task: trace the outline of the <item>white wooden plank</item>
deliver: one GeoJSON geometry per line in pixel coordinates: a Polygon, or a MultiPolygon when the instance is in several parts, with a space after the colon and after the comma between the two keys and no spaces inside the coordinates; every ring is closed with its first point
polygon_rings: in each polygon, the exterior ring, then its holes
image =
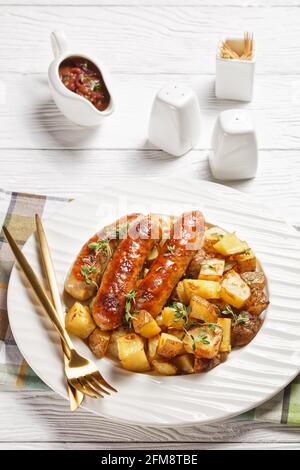
{"type": "MultiPolygon", "coordinates": [[[[188,450],[300,450],[300,444],[296,442],[284,443],[286,442],[265,442],[261,443],[249,442],[238,443],[224,442],[220,443],[216,442],[208,443],[183,443],[179,442],[165,443],[140,443],[136,442],[132,443],[77,443],[67,443],[63,442],[59,443],[47,442],[43,443],[37,442],[20,442],[16,443],[0,443],[0,450],[87,450],[107,451],[120,450],[152,450],[158,453],[162,450],[173,450],[177,451],[188,450]]],[[[273,430],[268,430],[268,438],[273,437],[273,430]]],[[[100,459],[101,455],[100,453],[97,458],[100,459]]],[[[288,437],[288,430],[286,434],[288,437]]]]}
{"type": "MultiPolygon", "coordinates": [[[[208,151],[193,151],[180,158],[173,157],[160,151],[144,150],[130,150],[126,151],[114,150],[48,151],[34,150],[0,150],[1,169],[0,174],[0,187],[16,191],[24,191],[61,196],[72,197],[85,192],[96,190],[103,180],[107,181],[110,177],[143,176],[164,176],[168,177],[177,176],[199,178],[199,185],[201,179],[212,180],[207,159],[208,151]]],[[[253,195],[263,202],[277,208],[278,212],[293,224],[300,225],[300,178],[299,153],[295,151],[261,151],[259,170],[256,178],[252,180],[231,182],[228,185],[253,195]]]]}
{"type": "Polygon", "coordinates": [[[126,442],[126,449],[130,444],[134,448],[138,442],[149,445],[153,443],[164,442],[166,447],[180,442],[187,443],[236,442],[265,443],[270,435],[270,430],[274,431],[273,442],[279,443],[284,442],[299,443],[299,428],[268,424],[248,422],[230,422],[204,426],[197,426],[170,428],[149,428],[117,423],[103,419],[82,410],[72,414],[68,409],[67,402],[51,392],[39,392],[18,391],[14,392],[2,392],[0,404],[1,425],[0,430],[0,444],[24,442],[51,442],[59,445],[63,442],[70,442],[79,443],[97,443],[107,448],[109,443],[115,442],[117,448],[122,442],[126,442]]]}
{"type": "Polygon", "coordinates": [[[156,93],[163,85],[175,82],[188,84],[196,91],[202,111],[202,130],[199,129],[200,138],[197,149],[209,149],[213,127],[218,113],[226,109],[235,108],[250,110],[257,127],[260,149],[300,149],[300,140],[299,106],[300,102],[300,78],[296,75],[282,77],[281,75],[257,76],[255,94],[252,104],[216,99],[214,95],[214,78],[208,75],[171,75],[159,74],[153,75],[115,74],[114,79],[117,110],[100,128],[89,129],[76,127],[61,114],[52,99],[45,74],[1,74],[0,93],[0,117],[1,121],[0,134],[1,147],[12,148],[154,148],[147,140],[147,130],[151,106],[156,93]]]}
{"type": "MultiPolygon", "coordinates": [[[[195,6],[208,7],[221,7],[234,6],[243,8],[249,6],[249,7],[258,6],[264,7],[299,6],[300,2],[299,0],[103,0],[100,5],[98,0],[87,0],[84,4],[85,7],[90,6],[131,6],[135,7],[148,6],[167,6],[175,8],[179,6],[190,7],[195,6]]],[[[9,6],[13,5],[18,6],[30,5],[45,6],[55,5],[55,6],[78,5],[83,5],[83,0],[4,0],[0,0],[0,5],[9,6]]]]}
{"type": "Polygon", "coordinates": [[[259,7],[227,7],[223,8],[194,6],[193,7],[179,6],[175,8],[166,6],[148,7],[109,6],[101,7],[88,6],[62,6],[58,8],[44,6],[8,7],[4,5],[1,9],[1,20],[0,41],[2,45],[0,56],[0,70],[27,72],[45,72],[51,59],[49,35],[54,28],[60,28],[67,31],[73,48],[98,53],[113,72],[176,73],[215,73],[215,51],[219,37],[228,34],[239,34],[245,30],[254,31],[257,40],[258,48],[257,73],[269,72],[300,73],[300,61],[296,60],[300,45],[300,38],[298,25],[300,20],[300,9],[296,7],[263,8],[259,7]]]}

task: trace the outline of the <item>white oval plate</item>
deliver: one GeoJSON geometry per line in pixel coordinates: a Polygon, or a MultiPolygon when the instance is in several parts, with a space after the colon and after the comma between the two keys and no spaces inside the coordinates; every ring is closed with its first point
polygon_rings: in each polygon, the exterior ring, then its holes
{"type": "MultiPolygon", "coordinates": [[[[104,376],[120,392],[102,400],[85,399],[83,406],[90,411],[114,420],[143,425],[164,426],[211,422],[225,419],[246,411],[271,398],[290,382],[299,373],[300,328],[300,239],[295,231],[261,203],[240,192],[207,181],[174,178],[152,179],[128,179],[110,181],[107,186],[103,185],[97,194],[89,194],[68,204],[50,220],[44,222],[61,290],[67,272],[82,244],[98,229],[111,222],[121,215],[134,211],[180,214],[183,210],[198,209],[203,211],[207,220],[237,233],[253,247],[267,276],[270,302],[265,321],[258,335],[248,346],[232,352],[226,362],[208,373],[173,377],[164,377],[126,372],[106,358],[96,361],[104,376]]],[[[15,267],[11,275],[8,292],[8,304],[9,318],[13,334],[22,353],[32,368],[45,383],[67,399],[59,339],[19,269],[15,267]]],[[[41,275],[34,236],[25,244],[24,251],[36,271],[41,275]]],[[[74,340],[80,351],[95,360],[81,340],[74,340]]]]}

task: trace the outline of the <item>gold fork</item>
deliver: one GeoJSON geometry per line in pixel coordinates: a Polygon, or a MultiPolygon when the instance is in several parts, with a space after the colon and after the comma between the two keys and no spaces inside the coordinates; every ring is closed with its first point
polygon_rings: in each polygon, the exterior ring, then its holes
{"type": "Polygon", "coordinates": [[[111,385],[106,382],[93,362],[83,357],[77,353],[67,332],[57,316],[56,311],[49,299],[37,277],[26,258],[17,245],[7,228],[3,226],[3,230],[9,244],[17,260],[33,289],[59,334],[66,347],[66,353],[68,357],[68,367],[66,370],[67,381],[78,391],[93,398],[103,397],[102,393],[110,394],[106,389],[117,392],[111,385]]]}
{"type": "MultiPolygon", "coordinates": [[[[42,222],[38,214],[36,214],[35,217],[39,249],[41,257],[43,269],[51,295],[51,299],[59,319],[63,322],[63,313],[60,295],[54,269],[49,247],[42,222]]],[[[84,395],[76,389],[71,386],[67,380],[66,384],[71,411],[75,411],[79,407],[82,402],[84,395]]],[[[65,369],[68,369],[68,357],[65,344],[61,341],[63,352],[64,363],[65,369]]],[[[67,372],[64,373],[67,377],[67,372]]]]}

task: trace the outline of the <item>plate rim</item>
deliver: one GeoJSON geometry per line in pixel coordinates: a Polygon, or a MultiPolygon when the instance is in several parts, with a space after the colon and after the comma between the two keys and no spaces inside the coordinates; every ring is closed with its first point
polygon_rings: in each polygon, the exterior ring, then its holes
{"type": "MultiPolygon", "coordinates": [[[[269,400],[283,389],[297,376],[300,371],[300,364],[293,376],[288,377],[282,386],[275,389],[273,394],[256,402],[255,406],[251,403],[249,407],[244,407],[242,411],[232,412],[224,411],[224,416],[220,418],[203,418],[198,420],[192,419],[186,421],[180,420],[175,426],[184,426],[196,424],[205,424],[224,421],[246,412],[256,407],[269,400]]],[[[91,409],[83,403],[80,407],[106,419],[121,423],[126,423],[140,426],[153,427],[167,427],[174,426],[174,422],[170,423],[150,422],[143,424],[133,420],[117,418],[95,410],[91,409]]],[[[23,347],[18,345],[22,343],[19,339],[17,332],[11,328],[14,337],[21,353],[32,369],[46,384],[49,387],[67,400],[67,393],[65,395],[51,385],[41,372],[36,370],[35,366],[31,366],[31,362],[26,351],[24,355],[23,347]]],[[[12,301],[11,299],[13,287],[13,281],[20,271],[15,262],[14,264],[9,281],[7,292],[7,307],[10,326],[14,323],[11,318],[13,308],[9,307],[12,301]]],[[[232,188],[217,183],[199,180],[209,186],[219,187],[223,192],[228,190],[228,193],[242,195],[250,200],[256,199],[252,196],[232,188]]],[[[97,194],[97,191],[86,193],[70,202],[76,204],[77,200],[82,201],[87,203],[91,196],[97,194]]],[[[296,235],[300,238],[297,230],[280,216],[279,220],[290,230],[291,234],[296,235]]],[[[58,214],[64,211],[68,207],[67,203],[57,210],[49,219],[45,219],[45,227],[47,230],[47,221],[52,219],[58,214]]],[[[29,245],[34,237],[34,232],[24,244],[23,249],[26,250],[27,243],[29,245]]],[[[160,181],[165,178],[156,177],[154,178],[139,178],[139,180],[153,180],[160,181]]],[[[176,177],[172,179],[183,180],[191,180],[191,178],[180,178],[176,177]]],[[[122,178],[115,178],[113,181],[114,184],[122,178]]],[[[194,178],[193,181],[199,183],[198,179],[194,178]]],[[[134,177],[129,179],[135,180],[134,177]]]]}

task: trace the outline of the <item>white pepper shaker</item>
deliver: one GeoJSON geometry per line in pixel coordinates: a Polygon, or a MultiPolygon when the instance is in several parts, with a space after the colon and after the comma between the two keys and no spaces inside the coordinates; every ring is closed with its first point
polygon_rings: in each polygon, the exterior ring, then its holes
{"type": "Polygon", "coordinates": [[[209,157],[209,161],[212,174],[216,179],[225,180],[233,180],[253,178],[256,174],[258,162],[258,150],[256,133],[250,113],[244,110],[236,109],[230,109],[220,113],[216,121],[213,133],[209,157]]]}
{"type": "Polygon", "coordinates": [[[154,100],[152,107],[149,125],[149,141],[156,146],[164,151],[176,156],[180,156],[196,146],[199,138],[201,125],[200,111],[198,100],[194,91],[190,88],[181,84],[172,83],[165,86],[158,92],[154,100]]]}

